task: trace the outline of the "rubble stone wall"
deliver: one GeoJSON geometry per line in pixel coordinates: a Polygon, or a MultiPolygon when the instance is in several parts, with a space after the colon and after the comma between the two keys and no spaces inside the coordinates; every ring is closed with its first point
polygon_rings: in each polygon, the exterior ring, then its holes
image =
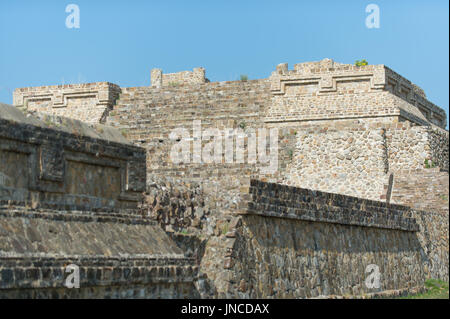
{"type": "MultiPolygon", "coordinates": [[[[336,295],[362,295],[384,290],[396,290],[421,286],[430,271],[430,255],[425,255],[423,238],[419,238],[419,226],[413,216],[417,213],[406,207],[334,194],[320,192],[274,184],[252,181],[248,210],[242,212],[240,223],[232,232],[234,233],[233,243],[227,254],[230,260],[228,264],[229,280],[223,284],[228,294],[238,297],[265,298],[301,298],[336,295]],[[365,283],[371,271],[366,272],[369,265],[376,265],[380,273],[380,287],[368,287],[365,283]]],[[[439,256],[438,267],[444,265],[446,261],[439,256]]]]}

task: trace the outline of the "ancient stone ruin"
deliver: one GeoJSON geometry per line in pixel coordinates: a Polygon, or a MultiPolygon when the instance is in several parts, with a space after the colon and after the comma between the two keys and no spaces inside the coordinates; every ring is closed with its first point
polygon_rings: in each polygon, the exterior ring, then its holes
{"type": "Polygon", "coordinates": [[[389,296],[421,290],[427,277],[448,281],[448,254],[449,138],[445,111],[428,101],[423,90],[384,65],[353,66],[326,59],[318,62],[299,63],[291,70],[281,63],[267,79],[210,83],[203,68],[166,75],[159,69],[151,70],[151,86],[126,88],[107,82],[22,88],[14,90],[14,106],[0,104],[0,298],[87,298],[91,297],[132,298],[290,298],[389,296]],[[80,288],[67,288],[68,265],[79,267],[80,288]],[[379,285],[367,285],[368,271],[375,268],[379,271],[379,285]],[[174,161],[175,145],[186,146],[181,160],[174,161]],[[261,141],[276,137],[276,144],[260,148],[261,141]],[[244,148],[242,156],[236,153],[239,144],[244,148]],[[276,163],[275,169],[267,170],[267,165],[276,163]]]}

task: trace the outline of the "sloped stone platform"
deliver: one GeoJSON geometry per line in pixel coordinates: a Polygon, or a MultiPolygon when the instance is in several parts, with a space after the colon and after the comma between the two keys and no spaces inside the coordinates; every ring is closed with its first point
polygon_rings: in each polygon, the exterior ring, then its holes
{"type": "Polygon", "coordinates": [[[112,216],[96,213],[55,211],[43,209],[35,210],[22,207],[3,207],[0,211],[0,298],[59,298],[63,297],[80,298],[128,298],[177,298],[196,297],[194,284],[197,268],[191,258],[185,258],[181,251],[158,225],[142,217],[117,213],[112,216]],[[80,288],[69,289],[65,287],[67,277],[66,266],[74,264],[80,268],[80,288]]]}

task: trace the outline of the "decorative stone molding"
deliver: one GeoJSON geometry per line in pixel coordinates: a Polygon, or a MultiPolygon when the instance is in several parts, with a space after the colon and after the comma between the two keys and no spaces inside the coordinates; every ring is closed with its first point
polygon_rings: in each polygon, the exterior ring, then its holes
{"type": "MultiPolygon", "coordinates": [[[[287,63],[279,64],[270,77],[271,91],[274,97],[272,109],[268,110],[267,121],[273,121],[279,116],[281,121],[289,118],[289,112],[295,112],[307,113],[307,110],[296,110],[302,107],[314,108],[314,102],[323,105],[329,103],[333,104],[338,103],[327,97],[331,94],[336,95],[336,99],[341,98],[347,98],[350,109],[352,104],[359,106],[358,114],[352,115],[346,110],[334,113],[337,118],[369,116],[384,116],[405,117],[409,120],[417,119],[418,124],[423,124],[422,116],[427,121],[442,128],[446,128],[446,118],[445,111],[428,101],[423,90],[384,65],[370,65],[358,67],[353,65],[336,63],[328,58],[318,62],[311,62],[296,64],[293,70],[288,70],[287,63]],[[402,108],[397,101],[381,93],[388,92],[404,100],[412,106],[402,108]],[[298,99],[311,100],[312,105],[304,105],[300,102],[288,100],[294,96],[298,96],[298,99]],[[368,99],[370,93],[373,93],[369,102],[373,102],[374,107],[363,101],[365,95],[368,99]],[[287,107],[288,109],[284,111],[277,109],[287,107]],[[280,98],[287,98],[283,102],[280,98]],[[363,103],[367,105],[363,110],[363,103]],[[412,112],[411,107],[417,109],[412,112]]],[[[306,116],[298,116],[294,119],[308,120],[317,118],[306,116]]]]}
{"type": "Polygon", "coordinates": [[[340,64],[328,59],[317,62],[311,62],[296,64],[293,71],[289,71],[287,63],[280,64],[272,74],[270,78],[271,82],[271,90],[274,95],[278,94],[282,95],[286,93],[286,85],[317,84],[318,92],[320,93],[336,91],[336,82],[349,82],[354,81],[369,80],[371,89],[380,89],[384,88],[385,82],[382,72],[384,65],[375,66],[359,67],[348,65],[340,64]]]}
{"type": "Polygon", "coordinates": [[[99,82],[97,83],[77,84],[20,88],[16,89],[13,94],[13,106],[30,111],[38,111],[77,119],[90,123],[103,123],[108,112],[113,106],[118,98],[121,91],[120,87],[114,84],[107,82],[99,82]]]}
{"type": "Polygon", "coordinates": [[[115,130],[101,125],[92,127],[75,120],[66,119],[56,122],[54,117],[47,115],[42,116],[42,121],[37,118],[24,116],[16,107],[0,104],[0,153],[1,157],[0,170],[5,181],[0,186],[0,201],[12,202],[20,205],[30,203],[37,206],[68,209],[107,209],[136,208],[145,189],[146,179],[145,168],[146,154],[144,149],[131,145],[115,130]]]}

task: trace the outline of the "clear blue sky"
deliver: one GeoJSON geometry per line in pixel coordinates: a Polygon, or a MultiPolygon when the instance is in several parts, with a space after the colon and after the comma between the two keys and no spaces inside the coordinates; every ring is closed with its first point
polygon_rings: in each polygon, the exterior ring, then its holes
{"type": "Polygon", "coordinates": [[[449,103],[449,4],[447,0],[343,1],[265,1],[223,0],[211,1],[104,1],[100,0],[38,1],[14,1],[0,0],[0,102],[12,103],[12,89],[19,87],[81,82],[109,81],[124,86],[144,86],[150,84],[150,68],[160,67],[166,72],[175,72],[201,66],[206,68],[207,77],[213,81],[236,80],[240,74],[247,74],[251,79],[268,77],[278,63],[287,62],[292,66],[299,62],[319,60],[328,57],[342,63],[351,63],[364,57],[371,64],[385,64],[423,88],[431,101],[448,111],[449,103]],[[380,7],[380,29],[369,29],[365,27],[366,5],[374,3],[380,7]],[[71,3],[77,4],[81,12],[80,29],[67,29],[65,7],[71,3]]]}

